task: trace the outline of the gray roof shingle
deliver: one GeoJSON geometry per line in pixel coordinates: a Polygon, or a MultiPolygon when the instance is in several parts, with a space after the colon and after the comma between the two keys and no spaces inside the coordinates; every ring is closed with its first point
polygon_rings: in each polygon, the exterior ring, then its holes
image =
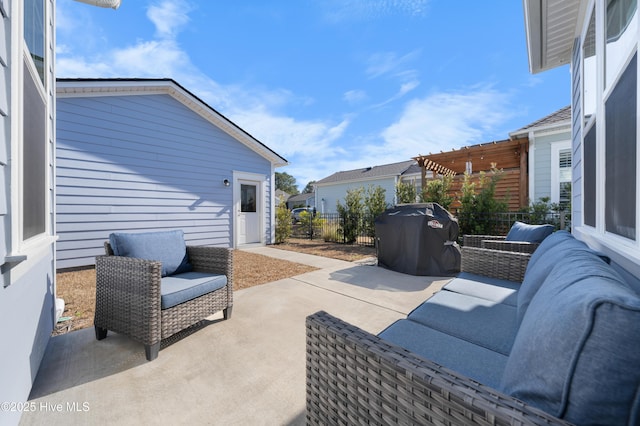
{"type": "Polygon", "coordinates": [[[407,161],[358,169],[346,171],[337,172],[316,182],[316,184],[339,183],[339,182],[363,180],[391,176],[399,176],[408,169],[411,165],[417,163],[413,160],[409,160],[407,161]]]}
{"type": "Polygon", "coordinates": [[[520,134],[534,128],[550,126],[551,125],[565,122],[570,123],[571,119],[571,106],[566,106],[554,112],[519,129],[510,134],[520,134]]]}

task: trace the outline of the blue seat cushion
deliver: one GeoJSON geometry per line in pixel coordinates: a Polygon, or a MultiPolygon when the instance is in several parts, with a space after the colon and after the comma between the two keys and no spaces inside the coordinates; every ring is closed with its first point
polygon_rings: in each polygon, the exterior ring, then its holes
{"type": "Polygon", "coordinates": [[[379,334],[381,338],[404,348],[419,356],[435,362],[443,366],[458,372],[481,383],[495,388],[500,382],[507,360],[506,356],[423,325],[406,319],[396,321],[379,334]]]}
{"type": "Polygon", "coordinates": [[[444,286],[446,290],[477,297],[496,302],[513,306],[517,306],[517,293],[520,288],[521,284],[516,282],[489,277],[465,272],[461,272],[457,277],[444,286]]]}
{"type": "Polygon", "coordinates": [[[508,356],[510,352],[517,332],[516,307],[476,297],[444,290],[438,292],[411,312],[408,316],[409,320],[414,321],[434,329],[508,356]]]}
{"type": "Polygon", "coordinates": [[[110,234],[109,239],[112,250],[116,256],[130,257],[149,260],[159,261],[163,264],[161,273],[162,277],[179,273],[191,271],[193,266],[189,263],[183,231],[179,230],[169,231],[138,233],[114,233],[110,234]]]}
{"type": "MultiPolygon", "coordinates": [[[[534,297],[524,317],[505,368],[500,390],[544,410],[553,415],[577,424],[640,424],[640,320],[640,297],[612,274],[602,269],[599,274],[576,280],[558,280],[561,273],[572,276],[573,268],[554,272],[534,297]]],[[[598,267],[582,265],[594,272],[598,267]]]]}
{"type": "Polygon", "coordinates": [[[522,241],[532,243],[540,243],[554,231],[554,226],[549,224],[539,225],[531,225],[516,221],[508,233],[505,239],[507,241],[522,241]]]}
{"type": "MultiPolygon", "coordinates": [[[[546,241],[534,252],[527,267],[524,277],[522,285],[517,295],[518,321],[520,323],[525,315],[531,301],[553,270],[557,268],[574,273],[579,271],[571,266],[566,258],[567,254],[578,251],[583,252],[593,252],[587,245],[576,239],[570,234],[565,231],[558,231],[548,238],[548,240],[553,238],[558,241],[551,247],[543,247],[546,241]],[[541,248],[542,250],[540,255],[536,255],[541,248]]],[[[568,274],[563,274],[566,278],[568,274]]]]}
{"type": "Polygon", "coordinates": [[[227,283],[227,277],[222,275],[198,272],[188,272],[162,278],[161,285],[161,309],[167,309],[175,306],[224,287],[227,283]]]}

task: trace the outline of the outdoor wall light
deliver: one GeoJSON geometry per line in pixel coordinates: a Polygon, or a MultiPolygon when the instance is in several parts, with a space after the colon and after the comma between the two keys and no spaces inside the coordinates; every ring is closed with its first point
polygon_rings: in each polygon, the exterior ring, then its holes
{"type": "Polygon", "coordinates": [[[224,186],[226,187],[230,186],[230,181],[228,179],[224,179],[223,182],[224,186]]]}

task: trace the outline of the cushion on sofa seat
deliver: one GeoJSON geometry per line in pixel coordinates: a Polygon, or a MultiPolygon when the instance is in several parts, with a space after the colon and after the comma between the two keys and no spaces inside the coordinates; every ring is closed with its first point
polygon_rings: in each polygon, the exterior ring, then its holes
{"type": "Polygon", "coordinates": [[[584,243],[576,239],[570,234],[565,231],[558,231],[547,239],[550,239],[557,234],[561,237],[557,243],[542,252],[543,253],[534,259],[534,257],[543,246],[541,245],[534,253],[527,267],[521,287],[517,294],[518,322],[521,323],[527,309],[533,298],[554,268],[561,268],[564,270],[577,271],[570,266],[566,258],[566,254],[578,251],[585,251],[593,253],[584,243]],[[534,261],[533,267],[530,263],[534,261]]]}
{"type": "Polygon", "coordinates": [[[443,290],[438,292],[415,309],[408,315],[408,319],[445,333],[508,356],[517,332],[516,307],[468,295],[443,290]]]}
{"type": "Polygon", "coordinates": [[[507,357],[501,354],[430,328],[413,321],[403,319],[395,322],[379,334],[381,338],[404,348],[420,356],[437,363],[447,368],[454,370],[479,382],[495,388],[500,382],[507,361],[507,357]]]}
{"type": "Polygon", "coordinates": [[[225,275],[197,272],[187,272],[171,276],[163,277],[161,283],[161,309],[165,309],[173,307],[177,305],[221,288],[227,284],[227,278],[225,275]]]}
{"type": "MultiPolygon", "coordinates": [[[[640,407],[640,298],[622,282],[604,271],[600,276],[591,276],[577,281],[549,279],[534,297],[522,322],[505,369],[500,389],[513,396],[576,424],[639,424],[640,407]]],[[[564,275],[571,275],[575,269],[566,269],[564,275]]]]}
{"type": "Polygon", "coordinates": [[[505,239],[507,241],[522,241],[532,243],[540,243],[554,231],[554,226],[549,224],[539,225],[531,225],[516,221],[509,231],[505,239]]]}
{"type": "Polygon", "coordinates": [[[488,300],[513,306],[517,306],[517,292],[522,284],[516,282],[464,272],[461,272],[458,276],[447,284],[443,288],[449,291],[481,298],[488,300]]]}
{"type": "Polygon", "coordinates": [[[183,231],[179,230],[169,231],[138,233],[114,233],[110,234],[109,239],[114,255],[119,256],[130,257],[149,260],[160,261],[162,264],[161,276],[166,276],[179,273],[191,271],[192,267],[188,260],[183,231]]]}

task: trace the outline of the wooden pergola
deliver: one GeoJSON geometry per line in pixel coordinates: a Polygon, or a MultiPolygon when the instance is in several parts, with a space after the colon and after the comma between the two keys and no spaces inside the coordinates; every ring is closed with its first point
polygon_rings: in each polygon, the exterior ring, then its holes
{"type": "Polygon", "coordinates": [[[438,153],[413,157],[421,168],[421,185],[424,192],[427,182],[426,171],[430,170],[439,175],[453,178],[452,187],[449,191],[453,194],[460,190],[465,172],[469,171],[476,180],[479,172],[491,170],[493,164],[505,173],[496,186],[496,196],[501,197],[509,195],[509,208],[514,211],[527,206],[529,201],[528,186],[528,156],[529,142],[527,137],[519,139],[496,141],[469,146],[438,153]]]}
{"type": "Polygon", "coordinates": [[[426,175],[427,170],[429,170],[446,177],[454,177],[457,173],[453,170],[443,166],[430,159],[426,156],[419,156],[412,159],[416,160],[421,169],[421,186],[423,191],[425,191],[427,186],[426,175]]]}

